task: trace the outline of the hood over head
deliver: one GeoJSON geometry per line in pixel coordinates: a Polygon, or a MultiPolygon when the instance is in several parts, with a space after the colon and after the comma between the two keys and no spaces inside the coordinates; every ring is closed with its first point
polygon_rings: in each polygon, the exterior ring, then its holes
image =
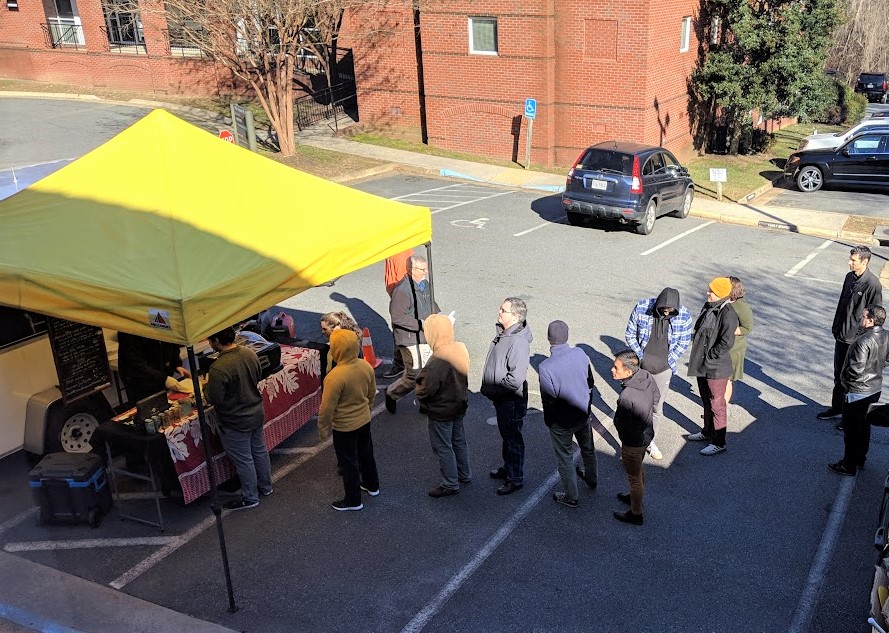
{"type": "Polygon", "coordinates": [[[358,358],[359,342],[357,335],[352,330],[338,329],[331,332],[330,341],[330,351],[331,357],[337,365],[341,365],[358,358]]]}
{"type": "Polygon", "coordinates": [[[453,342],[455,337],[453,325],[447,316],[440,314],[432,314],[423,321],[423,331],[427,341],[433,351],[449,343],[453,342]]]}
{"type": "Polygon", "coordinates": [[[653,310],[655,316],[659,316],[661,308],[672,308],[678,313],[680,305],[680,299],[679,290],[668,287],[663,289],[657,298],[654,305],[653,310]]]}

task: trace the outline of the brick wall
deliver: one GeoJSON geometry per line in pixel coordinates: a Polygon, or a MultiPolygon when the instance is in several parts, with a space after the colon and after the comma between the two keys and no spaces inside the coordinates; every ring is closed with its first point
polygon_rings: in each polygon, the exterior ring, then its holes
{"type": "MultiPolygon", "coordinates": [[[[615,0],[591,0],[583,4],[567,0],[482,0],[474,2],[455,0],[447,3],[431,3],[421,14],[423,51],[429,142],[434,146],[524,162],[527,122],[521,116],[525,98],[537,98],[538,113],[533,132],[532,162],[554,165],[570,165],[585,146],[614,138],[663,145],[684,155],[691,151],[691,139],[688,127],[686,78],[696,63],[697,38],[692,28],[688,53],[679,53],[681,18],[695,15],[696,0],[659,0],[649,3],[628,3],[615,0]],[[495,56],[469,54],[468,16],[497,17],[499,53],[495,56]]],[[[419,127],[414,43],[410,5],[402,3],[385,12],[393,28],[383,30],[385,38],[367,36],[354,40],[361,123],[374,127],[419,127]]],[[[348,23],[351,29],[362,23],[369,34],[367,16],[348,23]]]]}

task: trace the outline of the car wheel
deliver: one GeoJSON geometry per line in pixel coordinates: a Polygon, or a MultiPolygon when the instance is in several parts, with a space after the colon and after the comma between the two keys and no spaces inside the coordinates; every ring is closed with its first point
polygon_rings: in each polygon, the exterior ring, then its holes
{"type": "Polygon", "coordinates": [[[800,170],[797,176],[796,182],[799,190],[805,192],[813,192],[819,190],[823,184],[823,176],[821,171],[818,167],[812,166],[806,166],[800,170]]]}
{"type": "Polygon", "coordinates": [[[641,222],[636,227],[636,232],[642,235],[649,235],[652,231],[654,227],[656,217],[657,205],[655,201],[651,200],[646,209],[645,214],[641,222]]]}
{"type": "Polygon", "coordinates": [[[578,212],[572,211],[567,211],[566,214],[568,223],[573,226],[581,226],[584,224],[585,218],[584,214],[578,212]]]}
{"type": "Polygon", "coordinates": [[[692,187],[688,187],[682,201],[682,206],[674,212],[674,216],[681,219],[687,218],[690,213],[694,195],[694,191],[692,187]]]}

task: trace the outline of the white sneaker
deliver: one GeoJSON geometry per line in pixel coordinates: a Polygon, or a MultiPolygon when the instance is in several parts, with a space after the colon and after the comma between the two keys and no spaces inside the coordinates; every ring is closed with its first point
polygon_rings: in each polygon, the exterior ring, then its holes
{"type": "Polygon", "coordinates": [[[711,439],[702,432],[698,432],[686,436],[686,441],[708,441],[711,439]]]}
{"type": "Polygon", "coordinates": [[[654,442],[651,442],[646,450],[649,455],[655,460],[663,460],[663,455],[659,449],[654,442]]]}
{"type": "Polygon", "coordinates": [[[713,444],[711,444],[700,450],[700,454],[706,456],[711,456],[716,455],[726,450],[725,446],[720,447],[713,444]]]}

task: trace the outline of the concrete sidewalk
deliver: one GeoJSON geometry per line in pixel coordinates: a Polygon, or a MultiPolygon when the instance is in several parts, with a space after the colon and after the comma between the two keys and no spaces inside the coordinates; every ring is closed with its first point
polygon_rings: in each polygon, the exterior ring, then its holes
{"type": "Polygon", "coordinates": [[[203,621],[129,595],[125,593],[27,560],[11,554],[0,552],[0,632],[8,631],[17,633],[32,631],[67,633],[235,633],[230,629],[203,621]]]}

